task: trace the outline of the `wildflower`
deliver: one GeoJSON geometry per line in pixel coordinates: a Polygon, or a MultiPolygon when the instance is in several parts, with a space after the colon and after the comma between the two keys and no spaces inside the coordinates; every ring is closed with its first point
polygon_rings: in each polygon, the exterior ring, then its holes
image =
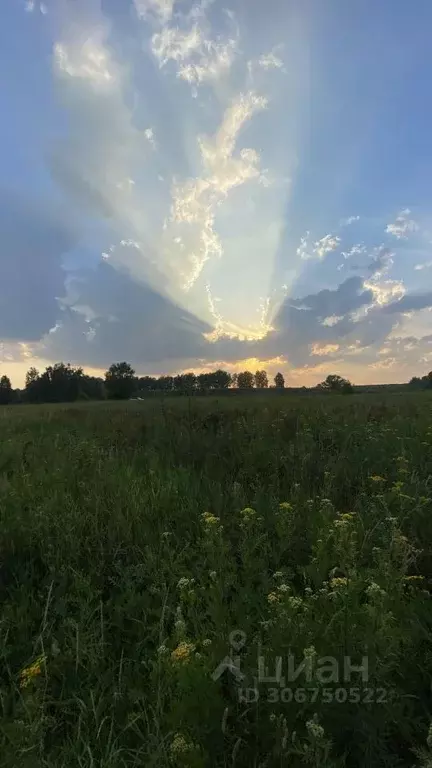
{"type": "Polygon", "coordinates": [[[172,651],[171,656],[172,661],[181,663],[185,663],[189,661],[191,655],[195,650],[195,645],[186,641],[181,641],[176,648],[172,651]]]}
{"type": "Polygon", "coordinates": [[[294,597],[292,596],[288,598],[288,603],[291,608],[295,609],[299,608],[302,604],[302,599],[299,597],[294,597]]]}
{"type": "Polygon", "coordinates": [[[347,519],[342,519],[342,518],[334,521],[334,524],[335,528],[342,528],[342,529],[347,527],[349,522],[347,519]]]}
{"type": "Polygon", "coordinates": [[[267,601],[271,604],[274,604],[279,602],[279,595],[275,592],[270,592],[267,597],[267,601]]]}
{"type": "Polygon", "coordinates": [[[385,478],[382,477],[378,475],[372,475],[371,477],[370,475],[370,480],[375,483],[380,483],[385,482],[385,478]]]}
{"type": "Polygon", "coordinates": [[[306,647],[303,651],[304,658],[310,662],[311,662],[316,658],[317,654],[317,653],[314,646],[306,647]]]}
{"type": "Polygon", "coordinates": [[[367,588],[366,593],[370,599],[377,599],[385,597],[387,595],[386,591],[381,588],[376,582],[371,582],[367,588]]]}
{"type": "Polygon", "coordinates": [[[279,584],[277,588],[279,592],[286,593],[290,591],[290,587],[285,583],[279,584]]]}
{"type": "Polygon", "coordinates": [[[218,525],[220,521],[218,517],[209,512],[206,512],[201,515],[201,518],[203,522],[206,526],[211,527],[218,525]]]}
{"type": "Polygon", "coordinates": [[[186,625],[183,619],[181,618],[180,618],[176,620],[175,625],[175,633],[177,637],[182,638],[185,636],[186,630],[186,625]]]}
{"type": "Polygon", "coordinates": [[[212,581],[216,581],[217,576],[217,572],[213,570],[209,572],[209,576],[212,581]]]}
{"type": "Polygon", "coordinates": [[[173,757],[177,757],[188,754],[194,747],[194,745],[187,741],[185,737],[181,734],[176,734],[171,744],[170,748],[170,752],[173,757]]]}
{"type": "Polygon", "coordinates": [[[308,732],[311,737],[317,740],[324,738],[324,728],[319,724],[317,720],[317,716],[314,716],[314,719],[306,722],[306,727],[308,732]]]}
{"type": "Polygon", "coordinates": [[[247,507],[240,511],[241,516],[245,518],[252,517],[256,516],[256,512],[253,508],[247,507]]]}
{"type": "Polygon", "coordinates": [[[346,577],[337,577],[330,580],[330,584],[331,588],[335,590],[344,588],[348,585],[348,581],[346,577]]]}
{"type": "Polygon", "coordinates": [[[39,676],[42,672],[42,666],[46,660],[46,655],[41,655],[29,666],[23,669],[20,674],[20,687],[23,688],[27,687],[33,679],[39,676]]]}
{"type": "Polygon", "coordinates": [[[352,521],[354,518],[354,514],[352,513],[344,513],[340,516],[342,520],[347,521],[352,521]]]}
{"type": "Polygon", "coordinates": [[[171,535],[172,535],[170,531],[164,531],[162,534],[162,538],[168,539],[171,535]]]}
{"type": "Polygon", "coordinates": [[[164,644],[163,644],[158,647],[157,652],[159,656],[164,656],[168,654],[168,649],[166,645],[164,644]]]}
{"type": "Polygon", "coordinates": [[[293,509],[292,505],[288,502],[283,502],[279,504],[279,509],[282,511],[290,511],[293,509]]]}
{"type": "Polygon", "coordinates": [[[205,640],[204,638],[202,645],[204,646],[202,647],[207,647],[211,645],[211,639],[207,638],[205,640]]]}
{"type": "Polygon", "coordinates": [[[422,583],[424,580],[424,576],[418,575],[410,575],[405,577],[404,578],[404,582],[408,583],[413,585],[422,583]]]}
{"type": "Polygon", "coordinates": [[[193,585],[194,581],[194,579],[190,579],[185,577],[181,577],[177,584],[177,588],[180,590],[184,590],[193,585]]]}

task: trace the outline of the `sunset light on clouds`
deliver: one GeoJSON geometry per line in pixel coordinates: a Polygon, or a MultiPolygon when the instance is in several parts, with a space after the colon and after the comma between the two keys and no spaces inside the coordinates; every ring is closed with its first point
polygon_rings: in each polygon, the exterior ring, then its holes
{"type": "Polygon", "coordinates": [[[2,68],[0,147],[2,171],[0,193],[0,368],[21,385],[28,367],[63,360],[102,372],[115,360],[128,360],[139,373],[157,374],[215,369],[283,371],[288,386],[313,385],[329,373],[340,373],[358,383],[403,381],[432,369],[432,109],[428,95],[432,61],[429,34],[432,12],[429,0],[418,0],[414,7],[405,0],[357,1],[327,0],[58,0],[2,0],[0,33],[2,68]]]}

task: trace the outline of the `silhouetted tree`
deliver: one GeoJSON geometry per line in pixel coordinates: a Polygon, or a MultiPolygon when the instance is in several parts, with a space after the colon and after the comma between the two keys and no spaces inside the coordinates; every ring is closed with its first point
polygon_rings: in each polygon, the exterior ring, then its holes
{"type": "Polygon", "coordinates": [[[197,383],[197,376],[193,373],[187,373],[183,374],[180,374],[174,377],[174,388],[178,391],[183,392],[189,394],[193,392],[196,387],[197,383]]]}
{"type": "Polygon", "coordinates": [[[268,379],[267,374],[265,370],[260,370],[262,371],[257,370],[255,374],[255,385],[257,389],[269,388],[268,387],[268,379]]]}
{"type": "Polygon", "coordinates": [[[160,376],[157,382],[157,389],[167,392],[174,390],[174,377],[170,376],[160,376]]]}
{"type": "Polygon", "coordinates": [[[129,399],[136,387],[136,383],[135,372],[128,362],[113,363],[105,374],[105,386],[109,398],[114,399],[129,399]]]}
{"type": "Polygon", "coordinates": [[[157,380],[155,377],[147,376],[143,376],[138,379],[137,386],[138,391],[142,391],[143,392],[148,391],[152,391],[157,389],[157,380]]]}
{"type": "Polygon", "coordinates": [[[88,377],[84,376],[82,368],[75,368],[70,365],[60,362],[46,368],[41,376],[35,368],[31,368],[28,372],[26,376],[25,399],[30,402],[64,402],[77,400],[82,394],[85,381],[88,377]]]}
{"type": "Polygon", "coordinates": [[[278,372],[274,378],[274,381],[276,388],[284,388],[285,386],[285,382],[282,373],[278,372]]]}
{"type": "Polygon", "coordinates": [[[326,379],[318,385],[318,388],[327,391],[337,392],[345,394],[351,394],[353,391],[353,386],[350,381],[338,375],[332,374],[334,375],[328,375],[326,379]]]}
{"type": "Polygon", "coordinates": [[[11,382],[8,376],[4,375],[0,377],[0,405],[6,405],[11,403],[13,399],[13,392],[11,382]]]}
{"type": "Polygon", "coordinates": [[[232,378],[230,373],[221,369],[219,369],[214,372],[210,374],[212,378],[213,386],[216,389],[227,389],[231,384],[232,378]]]}
{"type": "Polygon", "coordinates": [[[425,389],[432,388],[432,371],[422,377],[414,377],[410,380],[409,385],[411,388],[420,389],[425,389]]]}
{"type": "Polygon", "coordinates": [[[254,376],[250,371],[245,371],[237,374],[237,385],[239,389],[252,389],[254,385],[254,376]]]}
{"type": "Polygon", "coordinates": [[[26,375],[25,382],[24,398],[29,402],[37,402],[40,394],[39,390],[38,383],[40,376],[39,372],[35,367],[31,367],[26,375]]]}

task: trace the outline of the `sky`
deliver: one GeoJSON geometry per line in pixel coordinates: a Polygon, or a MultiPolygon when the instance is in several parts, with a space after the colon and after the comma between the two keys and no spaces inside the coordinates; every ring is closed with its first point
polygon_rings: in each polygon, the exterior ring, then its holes
{"type": "Polygon", "coordinates": [[[358,383],[402,382],[432,370],[432,103],[430,98],[432,5],[429,0],[265,0],[61,0],[1,0],[0,43],[0,371],[21,387],[29,366],[43,367],[60,359],[99,374],[115,361],[128,360],[138,373],[154,375],[215,369],[283,371],[287,386],[314,385],[333,372],[358,383]]]}

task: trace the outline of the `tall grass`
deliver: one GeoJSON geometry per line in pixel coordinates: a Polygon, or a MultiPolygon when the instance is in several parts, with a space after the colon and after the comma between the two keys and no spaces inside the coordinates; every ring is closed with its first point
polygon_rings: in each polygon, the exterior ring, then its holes
{"type": "Polygon", "coordinates": [[[431,766],[432,582],[432,398],[425,393],[413,395],[259,399],[231,401],[172,399],[139,403],[5,408],[0,411],[0,765],[6,768],[20,766],[130,768],[137,766],[258,766],[431,766]],[[227,656],[235,665],[217,678],[212,674],[227,656]],[[285,681],[273,682],[279,662],[285,681]],[[344,674],[347,662],[361,670],[344,674]]]}

